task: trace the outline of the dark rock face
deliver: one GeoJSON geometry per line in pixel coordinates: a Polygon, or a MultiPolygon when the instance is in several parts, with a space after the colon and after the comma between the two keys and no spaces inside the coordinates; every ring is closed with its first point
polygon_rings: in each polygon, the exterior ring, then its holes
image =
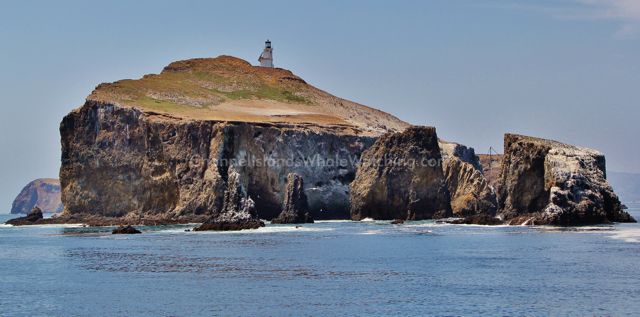
{"type": "Polygon", "coordinates": [[[44,212],[51,213],[56,213],[62,211],[63,207],[61,200],[60,182],[56,179],[36,179],[25,186],[15,199],[13,202],[11,212],[13,214],[26,214],[32,210],[36,206],[44,212]]]}
{"type": "Polygon", "coordinates": [[[351,187],[351,216],[353,220],[360,220],[366,218],[385,220],[401,219],[416,220],[446,217],[451,215],[449,195],[444,176],[441,163],[441,155],[435,128],[431,127],[411,127],[400,133],[390,133],[381,137],[367,150],[363,153],[361,162],[351,187]]]}
{"type": "Polygon", "coordinates": [[[572,146],[553,141],[511,134],[506,134],[504,144],[504,153],[501,178],[499,201],[503,218],[514,224],[581,225],[614,222],[631,222],[636,221],[622,209],[621,203],[606,180],[605,158],[602,154],[594,150],[572,146]]]}
{"type": "Polygon", "coordinates": [[[311,215],[316,219],[349,219],[349,184],[355,175],[356,161],[364,150],[374,142],[374,137],[356,135],[340,127],[323,127],[303,125],[187,120],[89,100],[85,105],[66,116],[61,124],[62,160],[60,175],[65,215],[98,215],[108,217],[122,217],[129,214],[141,215],[147,218],[183,219],[194,218],[222,211],[228,168],[234,166],[247,195],[253,198],[260,217],[269,220],[281,213],[286,177],[291,172],[301,175],[311,186],[306,191],[311,215]]]}
{"type": "Polygon", "coordinates": [[[140,231],[132,226],[128,225],[129,226],[120,226],[116,228],[112,231],[112,234],[141,234],[141,231],[140,231]]]}
{"type": "Polygon", "coordinates": [[[27,225],[35,224],[42,219],[43,219],[43,214],[41,210],[36,205],[31,211],[31,212],[24,217],[20,217],[18,218],[12,219],[6,222],[8,224],[16,226],[27,225]]]}
{"type": "Polygon", "coordinates": [[[280,224],[293,223],[312,223],[314,222],[308,211],[309,209],[307,197],[304,191],[304,183],[302,177],[299,175],[294,173],[290,173],[287,178],[287,185],[285,191],[285,197],[282,211],[279,216],[273,219],[272,223],[280,224]]]}
{"type": "Polygon", "coordinates": [[[232,166],[228,171],[228,184],[224,196],[222,210],[213,214],[214,215],[200,226],[194,229],[196,231],[205,231],[209,230],[224,231],[232,230],[255,229],[264,226],[264,223],[258,219],[254,201],[247,196],[240,182],[240,175],[232,166]]]}
{"type": "Polygon", "coordinates": [[[451,197],[451,208],[454,215],[459,216],[467,216],[479,214],[495,215],[497,208],[497,200],[495,192],[484,176],[482,168],[478,158],[475,154],[474,149],[455,143],[440,141],[440,147],[442,152],[443,164],[443,171],[445,176],[445,180],[451,197]]]}

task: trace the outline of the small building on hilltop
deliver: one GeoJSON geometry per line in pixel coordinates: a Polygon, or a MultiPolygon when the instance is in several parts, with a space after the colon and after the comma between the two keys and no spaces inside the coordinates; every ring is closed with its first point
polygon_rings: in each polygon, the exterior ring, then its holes
{"type": "Polygon", "coordinates": [[[271,43],[268,39],[265,43],[265,47],[263,51],[258,60],[260,62],[260,66],[263,67],[268,67],[273,68],[273,50],[271,46],[271,43]]]}

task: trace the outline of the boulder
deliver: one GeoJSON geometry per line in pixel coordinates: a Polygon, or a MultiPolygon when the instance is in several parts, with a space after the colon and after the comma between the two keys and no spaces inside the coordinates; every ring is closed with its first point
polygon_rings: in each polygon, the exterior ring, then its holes
{"type": "Polygon", "coordinates": [[[120,226],[114,229],[113,228],[112,234],[141,234],[141,231],[130,225],[126,225],[128,226],[120,226]]]}
{"type": "Polygon", "coordinates": [[[381,137],[368,149],[364,152],[354,180],[350,185],[351,211],[351,219],[356,220],[367,218],[386,220],[400,219],[415,220],[449,217],[451,213],[449,194],[442,168],[441,155],[435,128],[414,126],[407,129],[403,132],[386,134],[381,137]]]}
{"type": "Polygon", "coordinates": [[[304,183],[302,177],[295,173],[290,173],[287,177],[287,184],[285,190],[285,194],[283,206],[283,209],[279,216],[273,219],[272,223],[276,224],[299,223],[312,223],[314,222],[312,218],[309,214],[309,207],[306,195],[304,191],[304,183]]]}
{"type": "Polygon", "coordinates": [[[495,215],[497,210],[497,199],[494,189],[489,184],[483,173],[482,167],[478,158],[475,154],[474,149],[466,146],[455,143],[440,141],[440,146],[442,154],[443,170],[446,182],[451,198],[451,205],[452,213],[457,216],[467,216],[479,214],[495,215]]]}
{"type": "Polygon", "coordinates": [[[16,226],[27,225],[35,224],[42,219],[43,219],[43,214],[39,207],[36,206],[26,216],[13,219],[10,220],[5,223],[8,224],[16,226]]]}
{"type": "Polygon", "coordinates": [[[199,227],[194,228],[194,231],[224,231],[250,229],[256,229],[264,226],[264,223],[258,219],[254,201],[247,196],[240,180],[240,175],[232,165],[228,170],[227,175],[227,188],[224,194],[222,210],[218,211],[214,211],[212,216],[199,227]]]}
{"type": "Polygon", "coordinates": [[[504,153],[500,184],[499,201],[502,217],[511,224],[564,225],[582,225],[615,222],[636,222],[623,208],[621,203],[606,179],[605,156],[599,152],[591,149],[569,145],[554,141],[506,133],[504,141],[504,153]]]}

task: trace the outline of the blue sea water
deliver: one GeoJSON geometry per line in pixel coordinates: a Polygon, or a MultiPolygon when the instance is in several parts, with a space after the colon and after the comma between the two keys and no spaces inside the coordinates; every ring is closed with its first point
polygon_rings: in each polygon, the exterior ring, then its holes
{"type": "MultiPolygon", "coordinates": [[[[296,228],[290,225],[270,225],[258,230],[232,233],[184,232],[192,226],[142,227],[142,235],[111,235],[108,228],[82,228],[71,226],[0,227],[0,316],[6,316],[323,316],[403,316],[422,315],[445,316],[637,316],[640,312],[640,224],[624,224],[567,229],[544,227],[493,227],[436,224],[430,221],[391,225],[386,222],[321,222],[296,228]]],[[[640,219],[640,205],[632,205],[630,211],[640,219]]],[[[8,215],[1,215],[0,222],[8,219],[8,215]]]]}

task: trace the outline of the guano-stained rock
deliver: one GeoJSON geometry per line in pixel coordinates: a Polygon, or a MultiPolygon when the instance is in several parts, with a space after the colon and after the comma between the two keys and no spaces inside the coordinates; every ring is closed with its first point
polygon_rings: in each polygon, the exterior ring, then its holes
{"type": "Polygon", "coordinates": [[[227,231],[232,230],[255,229],[265,226],[263,222],[259,220],[255,207],[255,203],[246,193],[241,183],[240,174],[231,166],[227,172],[227,188],[224,193],[223,202],[221,211],[214,211],[210,219],[205,222],[200,226],[195,228],[194,231],[227,231]]]}
{"type": "Polygon", "coordinates": [[[635,222],[629,214],[623,211],[619,200],[606,180],[605,157],[600,152],[590,149],[573,146],[554,141],[506,133],[504,143],[504,151],[499,200],[503,219],[509,220],[509,224],[564,225],[581,225],[614,222],[635,222]]]}

